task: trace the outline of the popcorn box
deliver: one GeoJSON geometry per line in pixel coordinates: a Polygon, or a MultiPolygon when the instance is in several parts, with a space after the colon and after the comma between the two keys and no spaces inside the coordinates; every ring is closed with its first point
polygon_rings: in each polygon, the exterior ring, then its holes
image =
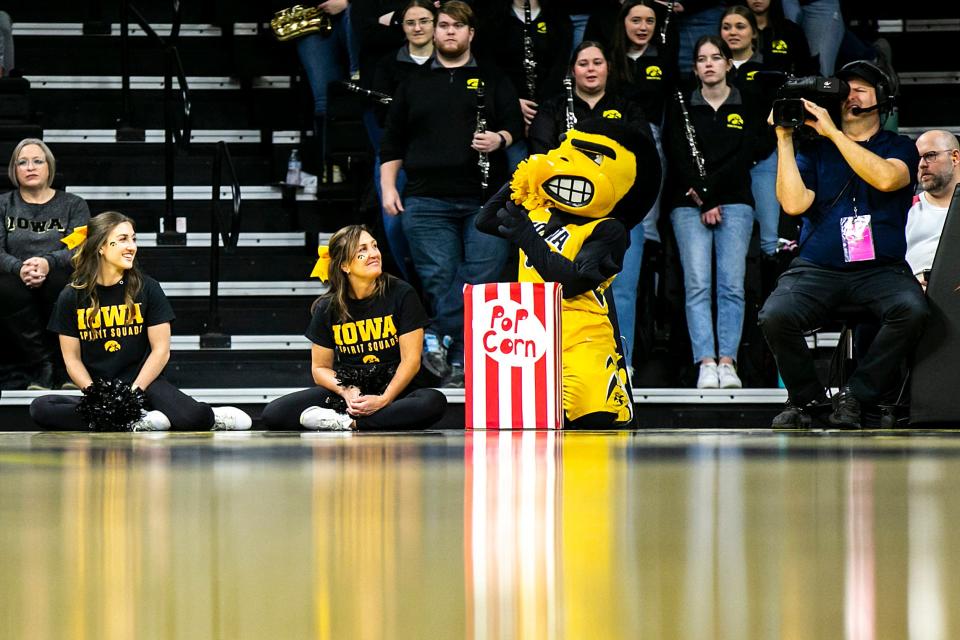
{"type": "Polygon", "coordinates": [[[465,416],[467,429],[561,429],[563,424],[562,392],[561,301],[562,288],[559,283],[525,283],[466,285],[464,289],[465,323],[465,416]]]}

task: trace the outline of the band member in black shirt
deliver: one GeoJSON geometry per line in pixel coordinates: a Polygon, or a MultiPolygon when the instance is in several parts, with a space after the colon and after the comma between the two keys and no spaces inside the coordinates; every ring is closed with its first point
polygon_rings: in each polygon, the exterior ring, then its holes
{"type": "Polygon", "coordinates": [[[695,362],[700,365],[697,388],[738,388],[742,386],[735,369],[744,317],[744,282],[747,252],[753,227],[753,199],[750,186],[750,171],[754,140],[765,116],[758,113],[727,80],[732,66],[732,55],[726,43],[717,36],[703,36],[696,44],[694,69],[700,86],[685,96],[683,106],[679,102],[668,112],[664,138],[670,172],[663,194],[664,202],[669,209],[683,268],[687,323],[695,362]],[[716,263],[717,315],[712,312],[714,255],[716,263]]]}
{"type": "Polygon", "coordinates": [[[387,119],[381,151],[381,183],[384,207],[389,215],[400,215],[415,267],[430,305],[432,321],[425,334],[424,366],[451,386],[463,385],[463,285],[497,281],[507,258],[508,249],[506,241],[477,231],[473,221],[485,199],[493,192],[486,187],[501,184],[506,180],[506,148],[521,135],[523,127],[518,98],[510,82],[499,73],[478,65],[471,52],[475,18],[470,6],[458,0],[451,0],[440,7],[435,35],[435,58],[428,67],[409,76],[396,92],[387,119]],[[408,180],[402,198],[395,183],[400,168],[406,170],[408,180]]]}

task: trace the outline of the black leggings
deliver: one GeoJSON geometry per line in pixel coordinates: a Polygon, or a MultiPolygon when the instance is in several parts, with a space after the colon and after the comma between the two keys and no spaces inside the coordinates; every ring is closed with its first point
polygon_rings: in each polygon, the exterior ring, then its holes
{"type": "Polygon", "coordinates": [[[57,336],[46,330],[47,323],[60,293],[68,283],[70,270],[51,268],[44,284],[34,289],[28,288],[16,274],[0,274],[0,338],[7,352],[2,359],[11,363],[18,362],[31,365],[44,361],[54,361],[60,366],[59,346],[57,336]]]}
{"type": "MultiPolygon", "coordinates": [[[[369,416],[356,418],[357,429],[371,429],[424,428],[430,426],[443,416],[447,403],[445,395],[433,388],[414,390],[402,395],[390,404],[369,416]]],[[[288,429],[300,427],[300,415],[307,408],[313,406],[326,407],[325,399],[336,396],[333,392],[318,386],[289,394],[270,402],[264,409],[261,415],[261,422],[265,429],[288,429]]]]}
{"type": "MultiPolygon", "coordinates": [[[[157,410],[165,414],[170,421],[172,430],[209,430],[214,424],[214,416],[212,408],[207,404],[199,402],[178,389],[164,378],[157,378],[144,392],[146,397],[145,408],[157,410]]],[[[40,428],[56,430],[83,430],[89,428],[76,411],[81,399],[79,396],[54,395],[47,395],[36,398],[30,405],[30,416],[40,428]]]]}

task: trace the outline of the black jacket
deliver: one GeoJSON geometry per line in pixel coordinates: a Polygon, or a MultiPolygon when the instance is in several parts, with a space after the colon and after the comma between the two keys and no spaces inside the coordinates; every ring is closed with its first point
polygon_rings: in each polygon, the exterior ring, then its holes
{"type": "Polygon", "coordinates": [[[666,103],[679,84],[679,69],[677,63],[677,52],[675,47],[669,45],[665,46],[651,43],[643,55],[634,60],[628,58],[624,63],[627,67],[621,77],[616,78],[617,85],[626,97],[639,104],[648,121],[659,126],[663,123],[666,103]]]}
{"type": "Polygon", "coordinates": [[[765,116],[761,116],[753,105],[743,99],[740,91],[733,86],[729,96],[716,112],[704,99],[699,89],[685,96],[688,110],[699,149],[704,158],[706,179],[701,181],[685,135],[683,118],[676,99],[671,103],[664,132],[664,148],[668,161],[668,176],[662,199],[670,209],[680,207],[696,207],[694,201],[684,194],[690,187],[694,188],[704,201],[700,211],[706,211],[718,205],[739,203],[754,206],[751,188],[750,171],[754,153],[754,142],[765,116]]]}
{"type": "Polygon", "coordinates": [[[543,7],[536,18],[531,19],[530,34],[536,66],[535,73],[536,95],[529,95],[526,86],[524,39],[525,26],[522,18],[518,18],[510,5],[505,5],[492,13],[478,28],[474,48],[479,60],[493,64],[507,75],[519,97],[533,100],[538,103],[562,91],[562,80],[565,74],[572,41],[572,26],[568,17],[543,7]]]}
{"type": "Polygon", "coordinates": [[[366,88],[371,88],[377,62],[384,56],[394,51],[406,41],[395,12],[393,21],[387,26],[380,24],[379,19],[381,15],[398,11],[406,4],[404,0],[352,0],[350,8],[351,25],[359,59],[360,85],[366,88]]]}
{"type": "MultiPolygon", "coordinates": [[[[528,145],[530,153],[544,153],[558,146],[561,136],[566,130],[566,115],[567,105],[565,93],[550,99],[541,105],[536,116],[531,124],[528,134],[528,145]]],[[[607,91],[593,108],[574,93],[574,114],[578,122],[595,117],[618,117],[640,128],[648,130],[649,126],[640,107],[635,103],[607,91]],[[615,110],[616,114],[608,113],[615,110]]]]}
{"type": "Polygon", "coordinates": [[[785,19],[775,23],[771,23],[759,33],[759,50],[762,54],[769,68],[779,70],[794,76],[816,75],[819,71],[819,61],[812,58],[808,43],[803,29],[794,22],[785,19]]]}
{"type": "MultiPolygon", "coordinates": [[[[396,92],[388,113],[381,148],[381,162],[402,160],[408,179],[404,196],[443,197],[482,197],[478,153],[470,146],[476,129],[478,105],[476,86],[479,79],[484,84],[484,108],[487,131],[507,130],[516,141],[522,133],[523,123],[517,96],[510,82],[497,70],[478,66],[472,59],[467,65],[448,69],[434,60],[409,75],[396,92]]],[[[506,178],[506,154],[502,148],[490,154],[491,171],[489,184],[497,184],[506,178]]]]}
{"type": "Polygon", "coordinates": [[[551,5],[560,12],[566,15],[591,15],[595,13],[606,5],[614,6],[619,4],[619,0],[551,0],[551,5]]]}
{"type": "MultiPolygon", "coordinates": [[[[403,82],[413,73],[420,69],[422,65],[418,64],[410,55],[408,45],[404,44],[397,50],[386,55],[377,63],[371,88],[375,91],[392,97],[403,82]]],[[[375,107],[375,113],[381,126],[384,125],[388,111],[388,106],[377,103],[375,107]]],[[[432,59],[422,63],[430,66],[432,59]]]]}
{"type": "MultiPolygon", "coordinates": [[[[751,104],[758,114],[767,114],[771,111],[777,90],[785,79],[783,71],[773,68],[766,55],[761,51],[756,51],[753,56],[739,67],[731,70],[727,77],[729,82],[740,90],[743,100],[751,104]]],[[[754,144],[754,160],[758,161],[766,158],[776,149],[776,138],[774,128],[769,125],[764,117],[757,131],[757,138],[754,144]]]]}

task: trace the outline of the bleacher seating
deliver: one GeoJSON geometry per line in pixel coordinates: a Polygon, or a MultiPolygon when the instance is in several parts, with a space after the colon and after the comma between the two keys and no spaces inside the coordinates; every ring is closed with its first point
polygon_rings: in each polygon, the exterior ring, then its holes
{"type": "MultiPolygon", "coordinates": [[[[186,246],[159,246],[153,238],[164,210],[162,60],[159,50],[136,28],[131,28],[132,124],[145,130],[144,142],[117,142],[116,128],[121,112],[118,10],[114,2],[101,6],[99,15],[91,15],[88,4],[55,0],[40,4],[22,3],[13,16],[19,66],[26,80],[6,85],[29,89],[0,109],[0,150],[4,163],[17,139],[41,133],[58,158],[58,185],[87,199],[93,213],[115,208],[137,220],[142,268],[163,283],[179,318],[174,325],[174,352],[166,375],[178,386],[242,396],[249,388],[253,405],[263,404],[263,389],[292,388],[310,385],[308,345],[302,337],[310,303],[320,290],[319,283],[308,278],[318,240],[344,224],[362,219],[360,199],[370,171],[365,139],[357,116],[365,105],[359,95],[334,93],[336,100],[353,101],[330,109],[344,115],[335,138],[339,163],[347,172],[345,185],[320,185],[319,196],[301,193],[286,202],[279,185],[290,149],[302,147],[307,170],[316,159],[311,143],[308,91],[295,76],[300,70],[292,45],[277,43],[264,27],[270,15],[254,0],[225,3],[184,3],[179,49],[190,88],[193,126],[192,146],[176,156],[174,213],[186,234],[186,246]],[[220,313],[225,331],[234,338],[230,350],[200,350],[198,337],[205,329],[208,290],[211,162],[213,145],[226,139],[237,168],[243,200],[240,246],[235,253],[221,256],[220,313]],[[7,109],[16,110],[16,122],[5,123],[7,109]],[[90,34],[108,25],[110,34],[90,34]]],[[[934,126],[960,131],[960,65],[955,57],[922,55],[960,35],[960,18],[880,16],[880,32],[890,41],[901,80],[900,126],[912,136],[934,126]]],[[[738,394],[641,390],[636,397],[642,403],[660,397],[679,403],[726,404],[738,394]]],[[[162,37],[169,32],[170,6],[145,1],[139,8],[162,37]]],[[[782,389],[759,394],[743,391],[744,403],[763,407],[764,417],[785,398],[782,389]]],[[[17,403],[8,392],[0,409],[13,408],[21,422],[25,416],[23,394],[17,403]]],[[[810,338],[818,346],[835,344],[835,332],[810,338]]]]}

